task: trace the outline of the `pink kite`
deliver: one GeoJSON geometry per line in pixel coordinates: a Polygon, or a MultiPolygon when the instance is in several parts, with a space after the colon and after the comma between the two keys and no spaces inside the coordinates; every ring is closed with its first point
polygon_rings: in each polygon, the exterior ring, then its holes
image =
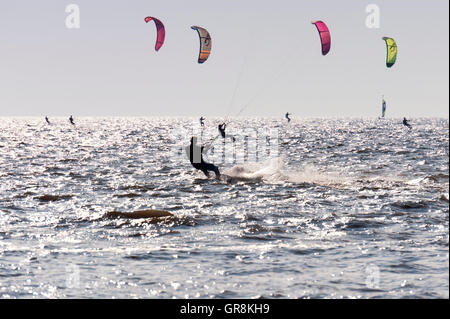
{"type": "Polygon", "coordinates": [[[147,23],[152,20],[154,20],[156,26],[157,32],[157,38],[155,48],[156,52],[157,51],[160,49],[164,42],[165,36],[165,28],[161,21],[153,17],[146,17],[145,20],[146,24],[147,23]]]}
{"type": "Polygon", "coordinates": [[[319,33],[321,39],[322,49],[322,54],[325,55],[330,51],[331,45],[331,38],[329,30],[325,23],[321,21],[313,21],[312,24],[315,24],[319,33]]]}

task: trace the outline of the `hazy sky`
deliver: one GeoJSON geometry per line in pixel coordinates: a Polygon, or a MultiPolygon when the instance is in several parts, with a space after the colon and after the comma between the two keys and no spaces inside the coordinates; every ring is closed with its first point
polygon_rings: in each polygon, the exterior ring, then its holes
{"type": "Polygon", "coordinates": [[[111,116],[234,116],[246,104],[242,116],[282,116],[287,110],[297,117],[326,116],[376,117],[380,114],[382,93],[388,102],[387,117],[449,116],[449,2],[445,0],[323,0],[132,0],[128,1],[98,0],[24,0],[20,1],[2,1],[0,5],[0,116],[20,115],[31,116],[111,116]],[[203,64],[197,63],[199,41],[197,33],[189,28],[193,25],[205,27],[211,34],[213,47],[210,58],[203,64]],[[331,52],[326,56],[321,55],[319,36],[311,20],[322,20],[329,25],[332,40],[331,52]],[[159,52],[154,51],[156,33],[154,23],[144,23],[145,16],[157,16],[166,26],[166,42],[159,52]],[[382,36],[392,36],[397,42],[399,51],[397,62],[390,70],[385,67],[386,48],[382,36]],[[80,7],[80,29],[67,29],[65,22],[68,15],[64,8],[72,3],[80,7]],[[380,9],[380,28],[367,28],[367,4],[377,4],[380,9]]]}

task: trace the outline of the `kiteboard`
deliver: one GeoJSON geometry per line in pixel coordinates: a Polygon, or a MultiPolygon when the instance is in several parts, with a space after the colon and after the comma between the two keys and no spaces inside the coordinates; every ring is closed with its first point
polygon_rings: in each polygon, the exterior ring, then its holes
{"type": "Polygon", "coordinates": [[[225,182],[231,184],[233,184],[238,182],[242,182],[253,183],[261,182],[263,178],[259,176],[257,177],[252,177],[236,176],[232,176],[225,174],[221,174],[219,178],[216,178],[216,180],[224,181],[225,182]]]}
{"type": "Polygon", "coordinates": [[[219,178],[217,179],[223,181],[230,184],[238,182],[237,181],[237,179],[231,176],[225,174],[221,174],[219,178]]]}

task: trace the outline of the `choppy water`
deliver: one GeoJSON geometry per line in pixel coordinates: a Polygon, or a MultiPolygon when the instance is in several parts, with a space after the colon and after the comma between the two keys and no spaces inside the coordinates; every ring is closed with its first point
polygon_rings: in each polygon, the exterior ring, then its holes
{"type": "MultiPolygon", "coordinates": [[[[252,179],[231,184],[206,178],[192,168],[185,158],[174,156],[173,148],[187,142],[189,134],[180,139],[178,129],[194,127],[198,120],[178,118],[76,118],[77,126],[73,128],[65,118],[55,118],[49,127],[41,118],[0,118],[0,298],[134,298],[373,298],[449,298],[449,119],[412,119],[413,130],[402,127],[400,119],[296,119],[288,126],[279,119],[242,119],[233,121],[227,130],[233,134],[241,127],[278,129],[278,147],[278,156],[268,155],[259,149],[258,163],[221,163],[221,170],[228,174],[252,179]],[[151,208],[168,210],[175,216],[156,220],[136,220],[103,218],[107,211],[129,212],[151,208]]],[[[205,140],[214,137],[216,122],[210,121],[204,133],[205,140]]],[[[214,155],[221,156],[221,141],[216,139],[214,155]]]]}

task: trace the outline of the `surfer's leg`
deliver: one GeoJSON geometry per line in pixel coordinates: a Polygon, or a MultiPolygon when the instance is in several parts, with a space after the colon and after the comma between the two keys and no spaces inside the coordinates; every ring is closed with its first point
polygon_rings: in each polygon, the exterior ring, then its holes
{"type": "Polygon", "coordinates": [[[204,167],[209,171],[213,171],[215,174],[217,179],[218,178],[220,177],[220,173],[218,167],[214,165],[209,163],[205,163],[204,167]]]}
{"type": "Polygon", "coordinates": [[[214,169],[214,172],[216,176],[216,178],[220,178],[220,174],[221,175],[219,171],[218,167],[213,165],[214,169]]]}
{"type": "Polygon", "coordinates": [[[201,169],[201,170],[206,176],[207,177],[209,178],[209,173],[207,169],[205,168],[201,169]]]}
{"type": "Polygon", "coordinates": [[[192,166],[196,169],[201,171],[207,176],[205,177],[209,177],[209,173],[207,167],[206,167],[204,162],[200,162],[202,163],[192,163],[192,166]]]}

